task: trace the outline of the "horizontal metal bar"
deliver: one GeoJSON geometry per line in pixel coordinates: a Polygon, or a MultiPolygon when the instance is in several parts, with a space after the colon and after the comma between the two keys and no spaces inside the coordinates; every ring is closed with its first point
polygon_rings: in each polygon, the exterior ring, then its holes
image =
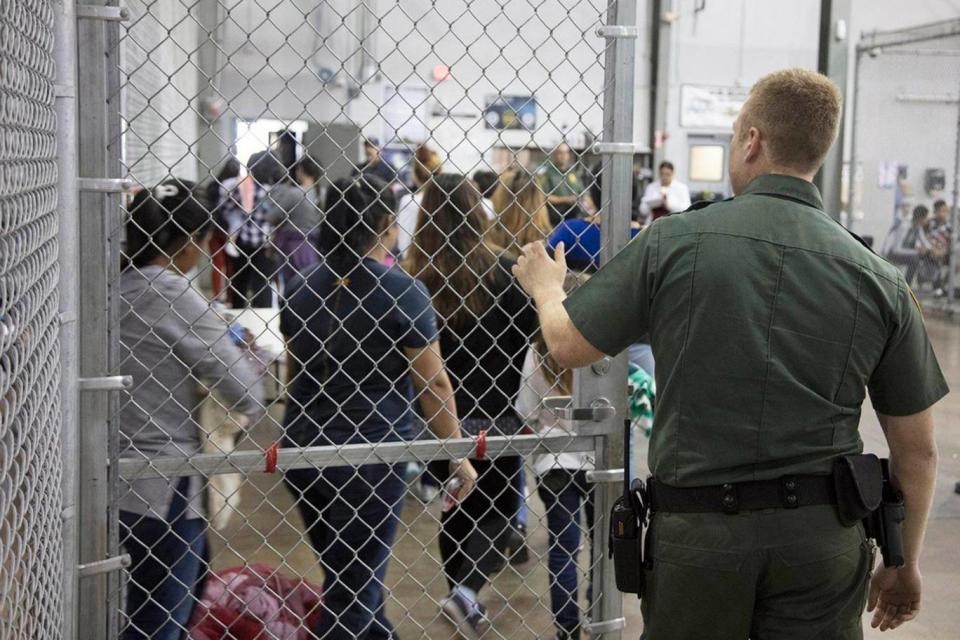
{"type": "Polygon", "coordinates": [[[635,25],[605,25],[600,27],[596,31],[596,36],[604,38],[639,38],[639,27],[635,25]]]}
{"type": "Polygon", "coordinates": [[[80,378],[78,380],[78,389],[81,391],[107,391],[120,390],[132,387],[133,381],[132,376],[127,375],[125,376],[113,376],[80,378]]]}
{"type": "Polygon", "coordinates": [[[97,5],[80,4],[76,6],[76,15],[78,19],[87,19],[118,22],[130,20],[130,12],[128,8],[124,7],[97,5]]]}
{"type": "Polygon", "coordinates": [[[895,95],[895,100],[899,102],[916,103],[945,104],[957,104],[960,96],[953,94],[926,94],[900,93],[895,95]]]}
{"type": "Polygon", "coordinates": [[[78,565],[78,577],[88,577],[119,570],[126,567],[130,567],[131,561],[130,554],[123,554],[118,556],[112,557],[102,560],[78,565]]]}
{"type": "Polygon", "coordinates": [[[130,190],[133,186],[133,181],[125,179],[93,178],[82,177],[77,180],[79,191],[106,193],[124,193],[130,190]]]}
{"type": "Polygon", "coordinates": [[[589,470],[585,473],[587,482],[596,484],[601,483],[607,483],[622,482],[623,480],[624,473],[623,469],[608,469],[606,470],[589,470]]]}
{"type": "Polygon", "coordinates": [[[899,46],[928,41],[946,39],[960,34],[960,17],[901,29],[883,31],[877,30],[862,34],[860,42],[856,46],[857,53],[876,48],[899,46]]]}
{"type": "MultiPolygon", "coordinates": [[[[471,457],[476,455],[476,440],[472,438],[329,446],[280,448],[278,452],[276,468],[281,470],[381,463],[390,463],[471,457]]],[[[181,457],[139,458],[121,458],[118,463],[120,477],[127,481],[149,478],[264,472],[266,456],[263,451],[251,450],[219,454],[202,454],[181,457]]],[[[486,438],[486,458],[495,458],[510,455],[555,454],[570,452],[587,452],[595,450],[595,434],[558,434],[546,435],[491,436],[486,438]]]]}
{"type": "Polygon", "coordinates": [[[606,142],[598,141],[593,144],[592,148],[592,152],[596,154],[617,154],[632,155],[640,153],[650,153],[649,147],[631,142],[606,142]]]}
{"type": "Polygon", "coordinates": [[[614,619],[605,621],[593,622],[584,625],[584,629],[589,635],[593,636],[620,630],[625,629],[626,625],[626,621],[624,617],[614,619]]]}

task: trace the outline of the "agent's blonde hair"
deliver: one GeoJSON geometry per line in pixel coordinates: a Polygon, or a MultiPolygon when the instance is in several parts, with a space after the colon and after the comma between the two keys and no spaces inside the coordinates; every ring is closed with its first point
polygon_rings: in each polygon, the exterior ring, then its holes
{"type": "Polygon", "coordinates": [[[751,127],[757,128],[765,140],[770,161],[778,165],[806,172],[818,170],[837,136],[842,106],[841,93],[835,84],[825,76],[809,70],[793,68],[772,73],[763,77],[753,86],[742,113],[739,134],[742,138],[751,127]]]}

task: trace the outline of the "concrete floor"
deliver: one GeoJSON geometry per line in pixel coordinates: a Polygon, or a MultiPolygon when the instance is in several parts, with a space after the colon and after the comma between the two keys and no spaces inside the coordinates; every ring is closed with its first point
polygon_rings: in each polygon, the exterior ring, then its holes
{"type": "MultiPolygon", "coordinates": [[[[956,429],[960,415],[960,394],[953,394],[936,407],[941,460],[937,494],[922,564],[925,581],[924,606],[920,618],[899,630],[882,635],[901,640],[952,640],[960,637],[960,586],[960,496],[953,494],[954,481],[960,480],[960,430],[956,429]]],[[[280,567],[285,574],[300,575],[319,583],[323,578],[310,546],[301,536],[302,522],[279,475],[255,474],[242,486],[240,511],[223,531],[212,535],[213,568],[219,569],[247,562],[261,562],[280,567]]],[[[387,581],[389,589],[388,614],[403,639],[422,638],[440,639],[457,637],[438,613],[436,604],[446,591],[440,568],[436,538],[438,527],[438,504],[425,507],[412,497],[407,499],[387,581]]],[[[504,569],[482,595],[493,623],[493,630],[485,638],[552,638],[546,566],[546,534],[542,522],[543,506],[534,493],[531,498],[529,544],[533,557],[527,565],[504,569]]],[[[929,318],[927,327],[951,388],[960,389],[960,325],[947,319],[929,318]]],[[[882,434],[871,410],[865,410],[862,431],[867,451],[885,452],[882,434]]],[[[623,600],[628,626],[623,638],[638,638],[642,628],[638,600],[628,597],[623,600]]],[[[274,425],[261,424],[255,431],[254,440],[262,445],[273,441],[278,431],[274,425]]],[[[585,552],[580,557],[583,584],[589,561],[585,552]]],[[[867,638],[881,638],[865,624],[867,638]]]]}

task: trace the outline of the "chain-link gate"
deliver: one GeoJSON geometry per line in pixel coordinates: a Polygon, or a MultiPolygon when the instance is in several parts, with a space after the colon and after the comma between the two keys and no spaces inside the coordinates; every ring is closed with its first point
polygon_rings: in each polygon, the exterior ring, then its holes
{"type": "Polygon", "coordinates": [[[535,309],[509,270],[522,243],[567,241],[569,263],[584,277],[628,242],[630,222],[636,2],[492,0],[456,1],[157,0],[130,3],[89,42],[81,38],[81,79],[92,66],[105,87],[81,95],[81,152],[100,138],[103,178],[127,178],[132,186],[121,207],[105,212],[106,234],[87,243],[109,286],[103,301],[112,341],[97,353],[134,383],[110,409],[101,445],[115,479],[107,508],[92,511],[112,534],[104,554],[129,553],[131,566],[87,600],[80,616],[125,638],[198,638],[577,637],[580,632],[617,637],[624,623],[607,553],[606,518],[618,485],[627,384],[626,356],[574,372],[558,370],[539,343],[535,309]],[[94,103],[94,121],[83,120],[83,100],[94,103]]]}
{"type": "Polygon", "coordinates": [[[63,619],[63,582],[61,505],[62,485],[58,295],[58,238],[55,93],[53,2],[18,3],[0,2],[0,36],[5,46],[0,61],[0,638],[59,638],[63,619]]]}

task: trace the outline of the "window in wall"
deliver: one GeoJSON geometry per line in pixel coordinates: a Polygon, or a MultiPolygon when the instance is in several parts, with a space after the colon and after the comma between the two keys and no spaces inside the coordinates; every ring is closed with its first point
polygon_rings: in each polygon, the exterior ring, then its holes
{"type": "Polygon", "coordinates": [[[689,166],[689,181],[714,183],[723,182],[724,176],[725,149],[723,145],[692,145],[690,149],[689,166]]]}

